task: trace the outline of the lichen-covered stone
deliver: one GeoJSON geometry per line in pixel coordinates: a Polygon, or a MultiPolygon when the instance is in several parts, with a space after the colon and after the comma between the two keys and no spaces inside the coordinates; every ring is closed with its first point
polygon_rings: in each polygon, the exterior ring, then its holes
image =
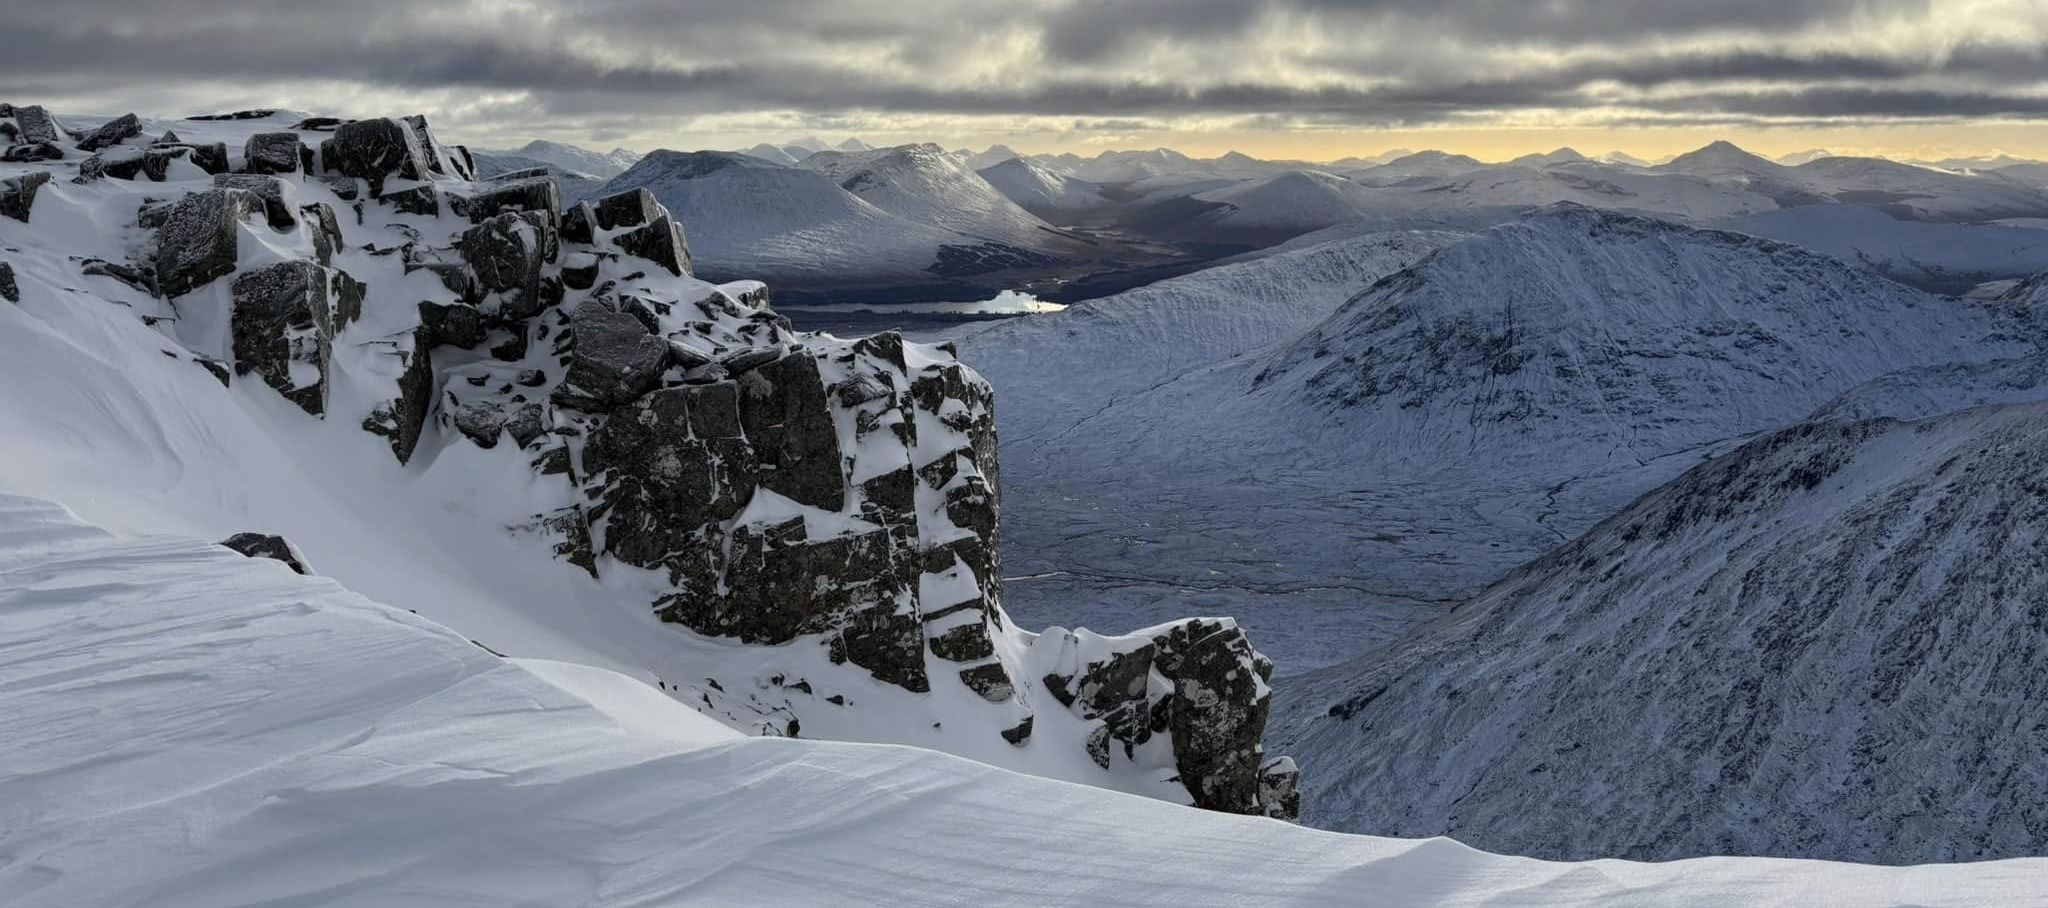
{"type": "Polygon", "coordinates": [[[491,218],[464,232],[461,245],[462,254],[482,293],[503,295],[494,308],[499,317],[513,319],[530,318],[560,299],[558,294],[551,298],[543,293],[543,267],[560,256],[553,222],[536,213],[504,213],[491,218]]]}
{"type": "Polygon", "coordinates": [[[1265,762],[1261,743],[1271,700],[1256,655],[1244,633],[1232,623],[1194,619],[1175,625],[1155,639],[1159,671],[1174,684],[1169,713],[1177,769],[1197,806],[1226,812],[1260,814],[1266,812],[1260,801],[1260,772],[1265,762]]]}
{"type": "Polygon", "coordinates": [[[561,214],[561,203],[558,185],[551,175],[519,180],[493,181],[488,188],[464,199],[458,210],[475,223],[481,223],[508,213],[530,212],[545,215],[548,223],[553,226],[561,214]]]}
{"type": "Polygon", "coordinates": [[[427,346],[448,346],[474,350],[488,339],[488,330],[482,313],[474,307],[462,302],[442,303],[422,301],[418,306],[427,346]]]}

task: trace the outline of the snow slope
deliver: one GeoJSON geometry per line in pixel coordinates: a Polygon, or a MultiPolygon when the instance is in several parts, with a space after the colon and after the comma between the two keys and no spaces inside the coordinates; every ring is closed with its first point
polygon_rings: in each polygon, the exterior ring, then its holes
{"type": "Polygon", "coordinates": [[[1801,245],[1875,270],[1898,281],[1937,292],[1960,293],[1981,282],[2025,276],[2048,268],[2048,230],[1973,224],[1938,223],[1900,219],[1874,207],[1843,204],[1806,206],[1765,212],[1719,222],[1714,226],[1801,245]]]}
{"type": "Polygon", "coordinates": [[[1327,834],[1262,819],[1226,817],[1024,776],[912,748],[736,737],[635,681],[581,665],[498,658],[442,626],[270,563],[191,539],[110,535],[34,498],[0,497],[0,708],[15,733],[0,739],[0,888],[17,907],[335,905],[339,906],[860,904],[1021,906],[1434,905],[1805,905],[1823,897],[1862,904],[1971,905],[2018,899],[2048,884],[2048,860],[1904,869],[1761,860],[1566,865],[1487,855],[1445,840],[1413,842],[1327,834]]]}
{"type": "Polygon", "coordinates": [[[1004,196],[1035,216],[1057,223],[1059,219],[1106,205],[1108,201],[1097,188],[1085,182],[1061,175],[1029,159],[1013,156],[979,170],[978,175],[1004,196]]]}
{"type": "Polygon", "coordinates": [[[813,170],[778,165],[749,156],[719,152],[684,153],[659,150],[607,184],[606,192],[645,187],[682,220],[689,232],[693,253],[709,274],[755,276],[780,282],[815,283],[833,280],[916,279],[927,275],[941,246],[973,244],[975,240],[935,226],[905,220],[841,189],[830,177],[813,170]]]}
{"type": "Polygon", "coordinates": [[[532,159],[570,171],[592,175],[600,179],[608,179],[622,173],[640,160],[642,156],[622,148],[616,148],[608,152],[599,152],[569,144],[546,140],[534,140],[519,149],[493,153],[502,155],[532,159]]]}
{"type": "Polygon", "coordinates": [[[1822,421],[1783,429],[1700,466],[1373,657],[1303,678],[1280,712],[1281,735],[1303,760],[1317,825],[1401,836],[1448,834],[1490,848],[1557,858],[1594,854],[1659,860],[1705,854],[1799,856],[1890,863],[1969,860],[2039,854],[2047,844],[2039,737],[2048,715],[2041,667],[2048,657],[2040,610],[2048,595],[2048,517],[2039,485],[2048,463],[2048,404],[1969,410],[1919,423],[1822,421]]]}
{"type": "MultiPolygon", "coordinates": [[[[1281,675],[1344,658],[1357,648],[1355,592],[1297,578],[1274,565],[1222,573],[1216,561],[1182,565],[1178,546],[1155,559],[1147,543],[1182,526],[1220,541],[1239,541],[1265,522],[1258,507],[1243,511],[1196,496],[1151,500],[1172,469],[1171,461],[1120,461],[1122,452],[1107,442],[1094,446],[1091,414],[1113,410],[1185,375],[1250,355],[1312,327],[1360,289],[1458,239],[1443,232],[1397,232],[1356,237],[1240,264],[1220,266],[1047,314],[1007,320],[960,338],[961,353],[1005,393],[997,414],[1004,468],[1007,604],[1023,620],[1073,626],[1118,626],[1142,616],[1220,610],[1230,603],[1265,652],[1279,652],[1281,675]]],[[[1148,459],[1175,439],[1162,439],[1131,452],[1148,459]]],[[[1189,424],[1190,431],[1214,431],[1214,426],[1189,424]]]]}
{"type": "Polygon", "coordinates": [[[1227,206],[1200,216],[1201,221],[1211,229],[1236,235],[1270,235],[1276,240],[1359,219],[1371,211],[1376,195],[1371,189],[1329,173],[1296,170],[1224,188],[1194,194],[1195,199],[1227,206]]]}
{"type": "Polygon", "coordinates": [[[876,153],[847,154],[823,153],[806,158],[800,166],[821,172],[855,196],[912,223],[935,226],[984,240],[1030,249],[1052,250],[1064,245],[1061,235],[935,144],[901,146],[876,153]]]}
{"type": "Polygon", "coordinates": [[[1433,181],[1391,187],[1379,191],[1379,210],[1421,216],[1451,217],[1462,211],[1521,210],[1565,202],[1694,222],[1701,222],[1776,208],[1772,199],[1743,189],[1686,174],[1650,172],[1642,169],[1583,161],[1562,160],[1539,166],[1498,166],[1475,169],[1433,181]]]}
{"type": "MultiPolygon", "coordinates": [[[[1322,322],[1270,349],[1162,375],[1084,415],[1012,403],[1002,413],[1015,573],[1065,571],[1102,579],[1091,607],[1107,613],[1130,586],[1156,585],[1247,622],[1284,675],[1323,663],[1334,650],[1363,651],[1586,528],[1714,451],[1800,418],[1856,385],[1895,369],[2036,354],[2040,332],[2031,314],[2011,307],[1938,300],[1794,246],[1564,205],[1462,241],[1366,287],[1322,322]],[[1303,593],[1348,601],[1339,624],[1267,617],[1265,610],[1303,593]]],[[[1069,360],[1049,351],[1073,309],[969,337],[964,348],[1020,401],[1070,399],[1080,388],[1120,386],[1124,363],[1165,358],[1200,327],[1069,360]]],[[[1282,282],[1288,269],[1278,256],[1237,266],[1282,282]]]]}

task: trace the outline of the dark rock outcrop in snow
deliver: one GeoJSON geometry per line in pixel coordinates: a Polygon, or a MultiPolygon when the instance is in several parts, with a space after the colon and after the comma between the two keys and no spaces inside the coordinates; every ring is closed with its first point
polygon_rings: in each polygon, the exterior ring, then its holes
{"type": "Polygon", "coordinates": [[[38,191],[53,179],[49,171],[36,171],[20,176],[0,181],[0,214],[25,223],[29,220],[38,191]]]}
{"type": "Polygon", "coordinates": [[[253,558],[269,558],[283,563],[300,575],[313,575],[303,554],[285,538],[280,535],[245,532],[224,539],[220,544],[245,556],[253,558]]]}
{"type": "MultiPolygon", "coordinates": [[[[533,482],[506,497],[538,505],[508,528],[590,576],[643,591],[643,606],[672,626],[678,653],[708,645],[743,662],[707,665],[691,705],[766,733],[864,735],[845,719],[944,702],[972,704],[972,713],[931,710],[953,736],[1030,763],[1033,749],[1082,740],[1101,770],[1158,795],[1220,810],[1291,816],[1286,779],[1262,753],[1269,667],[1230,622],[1190,621],[1090,643],[1115,670],[1061,672],[1060,643],[1012,628],[1001,608],[1000,520],[993,389],[946,348],[916,345],[892,332],[855,341],[794,332],[757,282],[712,285],[695,279],[683,228],[651,192],[634,188],[562,210],[560,188],[546,172],[478,182],[467,151],[437,142],[423,117],[341,121],[310,157],[304,133],[254,121],[238,132],[242,173],[228,173],[224,144],[194,173],[201,148],[172,135],[131,148],[125,125],[79,167],[81,179],[151,179],[187,193],[141,199],[134,223],[154,235],[153,259],[142,268],[75,255],[80,274],[113,277],[155,299],[123,301],[190,359],[222,378],[248,376],[312,416],[356,426],[387,441],[393,458],[427,475],[450,454],[531,468],[533,482]],[[1079,701],[1036,696],[1051,684],[1082,691],[1079,701]]],[[[282,540],[244,533],[228,545],[304,567],[282,540]]],[[[25,219],[42,176],[12,180],[0,205],[25,219]]]]}
{"type": "Polygon", "coordinates": [[[173,206],[157,234],[157,265],[159,286],[164,294],[175,297],[233,271],[236,267],[238,246],[237,233],[240,221],[264,213],[263,199],[253,193],[233,187],[188,194],[173,206]]]}

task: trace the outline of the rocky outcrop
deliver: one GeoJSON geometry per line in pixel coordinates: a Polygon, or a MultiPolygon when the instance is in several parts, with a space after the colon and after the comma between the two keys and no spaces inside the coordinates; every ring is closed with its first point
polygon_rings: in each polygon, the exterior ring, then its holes
{"type": "Polygon", "coordinates": [[[236,374],[254,374],[312,415],[323,415],[332,341],[339,317],[329,297],[329,271],[311,262],[291,261],[240,274],[232,285],[233,311],[231,327],[236,374]]]}
{"type": "MultiPolygon", "coordinates": [[[[1012,626],[1002,609],[995,391],[948,347],[919,346],[892,332],[853,341],[794,332],[756,281],[716,286],[695,279],[683,228],[645,189],[617,193],[563,210],[559,186],[545,172],[477,182],[467,151],[437,142],[423,117],[208,128],[242,143],[233,174],[225,146],[194,145],[171,133],[141,145],[126,130],[80,163],[81,178],[158,180],[187,193],[142,199],[135,224],[155,233],[151,260],[139,266],[79,257],[79,272],[116,279],[157,300],[124,299],[196,362],[222,380],[253,377],[310,416],[362,426],[419,475],[473,458],[531,468],[534,512],[506,527],[577,570],[645,597],[639,604],[675,630],[678,653],[705,645],[793,663],[799,670],[762,673],[751,687],[786,697],[780,704],[720,697],[747,689],[743,675],[707,664],[696,705],[744,726],[729,708],[774,715],[762,731],[861,734],[819,711],[856,716],[860,708],[923,711],[1028,766],[1044,748],[1078,746],[1120,785],[1221,810],[1292,816],[1292,767],[1261,752],[1268,667],[1230,622],[1193,621],[1103,640],[1101,657],[1058,664],[1061,634],[1034,636],[1012,626]],[[312,156],[305,131],[333,129],[312,156]]],[[[0,187],[0,212],[25,217],[46,174],[0,187]]],[[[303,567],[283,540],[247,533],[225,544],[303,567]]],[[[1042,761],[1088,773],[1089,763],[1060,755],[1042,761]]]]}
{"type": "Polygon", "coordinates": [[[244,148],[244,172],[251,174],[285,174],[299,172],[306,149],[298,135],[292,132],[274,132],[253,134],[246,142],[244,148]]]}
{"type": "Polygon", "coordinates": [[[281,562],[299,575],[313,575],[304,554],[281,535],[243,532],[224,540],[219,544],[250,558],[267,558],[281,562]]]}
{"type": "Polygon", "coordinates": [[[0,215],[28,223],[38,191],[52,180],[52,175],[47,171],[36,171],[17,177],[0,180],[0,215]]]}
{"type": "MultiPolygon", "coordinates": [[[[137,136],[142,132],[139,118],[133,113],[127,113],[99,127],[77,141],[77,147],[83,151],[96,152],[115,145],[137,136]]],[[[57,141],[54,139],[41,139],[37,141],[57,141]]]]}
{"type": "Polygon", "coordinates": [[[164,294],[175,297],[233,271],[236,267],[239,225],[244,220],[265,212],[261,197],[245,190],[230,188],[217,188],[187,195],[174,204],[158,231],[156,262],[159,286],[164,294]]]}

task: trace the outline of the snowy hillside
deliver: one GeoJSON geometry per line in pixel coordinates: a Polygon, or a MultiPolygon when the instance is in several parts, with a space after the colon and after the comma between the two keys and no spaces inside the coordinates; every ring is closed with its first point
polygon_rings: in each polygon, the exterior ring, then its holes
{"type": "Polygon", "coordinates": [[[1430,150],[1407,155],[1378,165],[1346,173],[1347,177],[1366,185],[1386,186],[1417,178],[1439,178],[1451,176],[1485,166],[1481,162],[1468,156],[1430,150]]]}
{"type": "Polygon", "coordinates": [[[1451,217],[1462,211],[1534,208],[1565,202],[1694,222],[1699,222],[1773,209],[1777,205],[1768,197],[1687,174],[1649,172],[1640,169],[1581,161],[1561,160],[1538,166],[1486,167],[1422,184],[1381,189],[1376,194],[1378,210],[1420,216],[1451,217]]]}
{"type": "Polygon", "coordinates": [[[848,155],[825,153],[806,158],[801,166],[824,173],[854,196],[915,224],[936,226],[983,240],[1026,249],[1054,252],[1067,244],[1058,233],[934,144],[904,146],[877,153],[848,155]]]}
{"type": "Polygon", "coordinates": [[[545,174],[474,180],[468,154],[411,119],[291,121],[260,117],[179,121],[169,140],[124,117],[88,134],[116,137],[93,152],[67,142],[54,160],[0,164],[0,353],[10,391],[0,399],[0,491],[56,500],[116,533],[281,534],[325,576],[458,629],[497,651],[619,670],[744,732],[938,746],[991,764],[1230,811],[1283,814],[1290,764],[1261,752],[1270,667],[1229,619],[1184,619],[1130,635],[1021,630],[1004,614],[992,388],[945,349],[906,343],[892,333],[853,341],[793,332],[753,281],[715,285],[696,278],[683,230],[652,196],[636,188],[565,208],[545,174]]]}
{"type": "MultiPolygon", "coordinates": [[[[1215,562],[1179,564],[1181,538],[1202,535],[1235,544],[1265,521],[1257,510],[1240,512],[1197,495],[1165,502],[1147,499],[1174,468],[1154,459],[1118,464],[1119,448],[1092,445],[1092,415],[1143,398],[1149,390],[1292,338],[1326,317],[1358,290],[1456,240],[1456,234],[1405,232],[1356,237],[1241,264],[1222,266],[1071,307],[1060,313],[1008,320],[960,339],[961,354],[1006,392],[997,414],[1004,461],[1006,569],[1015,579],[1006,589],[1007,602],[1025,619],[1074,626],[1115,626],[1142,617],[1235,607],[1263,650],[1284,653],[1278,671],[1297,672],[1356,652],[1356,592],[1320,582],[1294,583],[1290,571],[1270,562],[1246,566],[1234,555],[1227,583],[1215,562]],[[1165,559],[1145,554],[1162,541],[1173,554],[1165,559]]],[[[1170,439],[1140,450],[1148,459],[1170,439]]],[[[1215,426],[1190,423],[1188,430],[1215,431],[1215,426]]]]}
{"type": "Polygon", "coordinates": [[[471,155],[479,178],[495,178],[518,172],[540,170],[555,179],[565,202],[572,203],[593,196],[604,183],[604,179],[590,174],[572,170],[542,160],[516,155],[504,155],[485,152],[476,152],[471,155]]]}
{"type": "MultiPolygon", "coordinates": [[[[1323,322],[1273,348],[1157,379],[1086,414],[1009,407],[1002,413],[1015,573],[1064,570],[1100,577],[1103,609],[1128,587],[1159,584],[1206,608],[1240,615],[1286,674],[1317,664],[1336,626],[1361,651],[1579,532],[1718,449],[1800,418],[1856,385],[1898,368],[2035,354],[2038,329],[2021,309],[1934,299],[1818,254],[1754,238],[1563,206],[1460,242],[1363,290],[1323,322]],[[1335,591],[1348,603],[1337,624],[1265,615],[1335,591]]],[[[1102,355],[1058,369],[1052,341],[1027,329],[1075,317],[1074,310],[971,336],[965,348],[1020,401],[1065,399],[1118,375],[1102,355]]],[[[1146,362],[1177,342],[1139,338],[1116,359],[1146,362]]],[[[1283,281],[1289,270],[1278,256],[1237,266],[1283,281]]]]}
{"type": "Polygon", "coordinates": [[[1055,224],[1076,213],[1088,211],[1109,203],[1096,186],[1057,173],[1029,159],[1013,156],[978,171],[978,175],[1004,196],[1035,216],[1055,224]]]}
{"type": "Polygon", "coordinates": [[[1334,828],[1406,836],[1445,834],[1510,853],[1563,857],[1595,854],[1660,859],[1706,854],[1773,854],[1894,863],[1969,860],[2041,853],[2043,790],[2038,737],[2048,715],[2039,668],[2048,655],[2038,609],[2048,597],[2048,518],[2038,483],[2048,465],[2048,404],[1967,411],[1922,423],[1824,422],[1783,429],[1702,465],[1374,657],[1299,680],[1302,694],[1282,708],[1288,743],[1304,758],[1315,822],[1334,828]]]}
{"type": "Polygon", "coordinates": [[[640,160],[640,155],[622,148],[615,148],[609,152],[599,152],[564,143],[545,140],[535,140],[518,149],[495,153],[500,155],[527,158],[570,171],[592,175],[601,180],[610,178],[622,173],[640,160]]]}
{"type": "Polygon", "coordinates": [[[1335,175],[1314,171],[1292,171],[1226,188],[1193,194],[1192,199],[1224,206],[1199,216],[1204,232],[1238,239],[1253,238],[1269,243],[1338,224],[1359,220],[1371,212],[1376,195],[1372,190],[1335,175]]]}
{"type": "Polygon", "coordinates": [[[1268,820],[1199,812],[1020,775],[912,748],[737,737],[634,679],[567,663],[500,658],[436,623],[201,540],[108,535],[32,498],[0,497],[0,709],[17,733],[0,739],[0,889],[20,908],[301,904],[344,906],[842,904],[942,905],[1317,906],[1372,900],[1409,906],[1550,905],[1794,906],[1826,897],[1872,904],[1963,906],[2010,900],[2043,887],[2048,863],[2040,860],[1909,870],[1764,860],[1566,865],[1487,855],[1448,841],[1415,842],[1331,835],[1268,820]]]}
{"type": "Polygon", "coordinates": [[[942,246],[974,244],[974,240],[933,226],[906,221],[840,189],[828,176],[808,169],[778,165],[749,156],[722,152],[682,153],[662,149],[607,184],[608,192],[644,187],[679,217],[690,231],[693,251],[710,274],[722,276],[767,275],[780,283],[891,278],[906,280],[928,276],[942,246]]]}
{"type": "Polygon", "coordinates": [[[1973,224],[1937,223],[1901,219],[1868,205],[1805,205],[1722,221],[1714,226],[1796,244],[1871,268],[1895,280],[1935,292],[1959,294],[1982,282],[2026,276],[2048,268],[2048,230],[1973,224]]]}

